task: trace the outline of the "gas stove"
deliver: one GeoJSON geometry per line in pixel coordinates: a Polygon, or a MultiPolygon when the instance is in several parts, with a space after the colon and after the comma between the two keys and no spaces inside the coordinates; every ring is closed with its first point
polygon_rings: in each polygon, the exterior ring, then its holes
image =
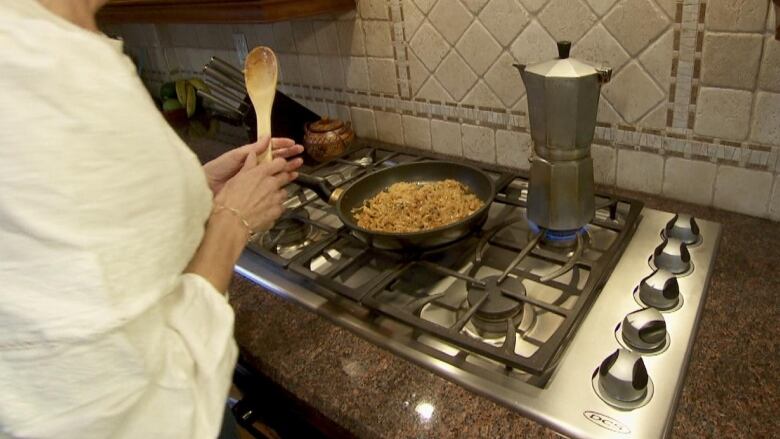
{"type": "MultiPolygon", "coordinates": [[[[526,219],[528,184],[525,174],[482,165],[497,189],[484,227],[463,239],[439,249],[412,252],[384,251],[369,248],[341,224],[334,209],[311,192],[291,184],[286,214],[271,231],[252,240],[238,262],[237,272],[271,291],[294,301],[373,342],[452,381],[531,417],[570,437],[664,437],[669,433],[701,312],[720,234],[720,225],[646,208],[636,200],[597,194],[595,218],[580,230],[561,233],[541,230],[526,219]]],[[[343,188],[367,173],[402,163],[434,159],[422,153],[400,152],[382,148],[364,147],[307,171],[343,188]]]]}

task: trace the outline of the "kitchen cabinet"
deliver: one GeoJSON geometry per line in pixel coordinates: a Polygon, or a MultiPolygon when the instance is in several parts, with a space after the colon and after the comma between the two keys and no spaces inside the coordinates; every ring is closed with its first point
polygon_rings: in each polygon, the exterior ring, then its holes
{"type": "Polygon", "coordinates": [[[98,20],[104,23],[130,22],[183,23],[259,23],[285,20],[328,13],[348,11],[355,8],[355,0],[111,0],[98,14],[98,20]]]}

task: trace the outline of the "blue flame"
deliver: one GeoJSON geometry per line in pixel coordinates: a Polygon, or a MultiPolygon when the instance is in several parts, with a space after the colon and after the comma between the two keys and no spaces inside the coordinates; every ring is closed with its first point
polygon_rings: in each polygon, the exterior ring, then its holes
{"type": "Polygon", "coordinates": [[[567,241],[576,239],[577,235],[581,233],[583,234],[587,233],[587,225],[579,229],[562,231],[547,229],[543,229],[536,224],[528,220],[529,227],[533,234],[537,234],[544,231],[544,239],[547,241],[567,241]]]}

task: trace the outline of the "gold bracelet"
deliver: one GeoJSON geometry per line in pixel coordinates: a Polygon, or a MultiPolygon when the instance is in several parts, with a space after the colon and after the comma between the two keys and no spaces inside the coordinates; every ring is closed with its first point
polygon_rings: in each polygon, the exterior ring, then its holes
{"type": "Polygon", "coordinates": [[[239,219],[246,229],[248,233],[247,241],[251,240],[254,235],[254,233],[249,223],[243,216],[239,210],[231,207],[217,204],[213,207],[212,214],[215,214],[222,210],[226,210],[233,214],[239,219]]]}

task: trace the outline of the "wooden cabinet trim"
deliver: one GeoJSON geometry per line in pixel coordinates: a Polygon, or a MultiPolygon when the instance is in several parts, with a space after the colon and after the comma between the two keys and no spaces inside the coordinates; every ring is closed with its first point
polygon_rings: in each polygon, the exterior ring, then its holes
{"type": "Polygon", "coordinates": [[[98,13],[98,20],[103,23],[134,22],[173,23],[260,23],[286,20],[329,13],[349,11],[355,8],[355,0],[232,0],[228,1],[202,0],[167,1],[163,0],[113,0],[98,13]]]}

